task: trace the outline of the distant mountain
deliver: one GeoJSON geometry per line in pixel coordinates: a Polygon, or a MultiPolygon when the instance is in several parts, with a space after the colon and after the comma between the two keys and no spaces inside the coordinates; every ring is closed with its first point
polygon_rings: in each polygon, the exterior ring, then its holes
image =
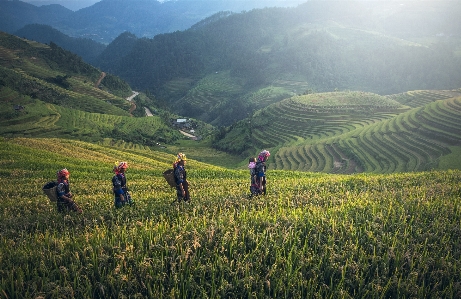
{"type": "Polygon", "coordinates": [[[12,33],[29,24],[45,24],[53,26],[57,26],[57,24],[69,18],[74,12],[59,5],[51,5],[39,7],[20,1],[0,1],[0,30],[8,33],[12,33]]]}
{"type": "Polygon", "coordinates": [[[157,98],[162,99],[179,114],[197,118],[215,125],[229,125],[252,114],[256,110],[296,94],[342,90],[361,90],[384,95],[419,89],[444,89],[457,88],[461,79],[461,60],[456,51],[460,45],[458,28],[461,21],[449,18],[436,27],[423,25],[434,23],[444,11],[448,17],[461,8],[461,3],[432,2],[409,7],[410,3],[381,2],[310,1],[295,8],[272,8],[258,9],[243,13],[219,13],[201,21],[188,30],[156,35],[153,39],[118,40],[116,48],[109,46],[101,56],[98,66],[109,69],[126,80],[136,89],[151,91],[157,98]],[[388,20],[401,24],[408,24],[407,15],[416,25],[411,28],[389,28],[388,20]],[[119,49],[130,49],[129,54],[118,55],[119,49]],[[417,7],[423,18],[411,13],[417,7]],[[104,57],[123,57],[115,59],[108,59],[104,57]],[[445,32],[441,36],[435,32],[445,32]]]}
{"type": "Polygon", "coordinates": [[[108,44],[123,32],[128,31],[139,37],[152,37],[158,34],[184,30],[203,19],[219,11],[231,11],[238,12],[255,8],[269,6],[291,6],[301,2],[301,0],[288,0],[284,1],[276,0],[257,1],[223,0],[183,0],[160,2],[153,0],[102,0],[89,7],[84,8],[74,12],[59,5],[48,5],[39,7],[19,1],[0,1],[0,30],[11,34],[28,24],[42,24],[49,25],[67,35],[72,37],[89,38],[101,43],[108,44]]]}
{"type": "Polygon", "coordinates": [[[23,1],[32,4],[36,6],[42,6],[54,4],[58,4],[63,6],[73,11],[76,11],[83,8],[88,7],[92,5],[96,2],[98,2],[98,0],[25,0],[23,1]]]}
{"type": "Polygon", "coordinates": [[[18,36],[46,44],[50,44],[52,42],[63,48],[80,56],[87,62],[93,65],[107,46],[87,38],[73,38],[66,35],[48,25],[30,24],[13,33],[18,36]]]}

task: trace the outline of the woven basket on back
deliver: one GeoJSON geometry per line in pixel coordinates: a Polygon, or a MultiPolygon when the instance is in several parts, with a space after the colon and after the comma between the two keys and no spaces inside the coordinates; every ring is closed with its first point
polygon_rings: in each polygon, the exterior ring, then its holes
{"type": "Polygon", "coordinates": [[[58,183],[54,181],[51,181],[44,185],[43,188],[42,188],[45,194],[50,200],[50,201],[54,202],[58,200],[57,195],[57,191],[56,191],[58,183]]]}
{"type": "Polygon", "coordinates": [[[164,170],[163,175],[165,179],[171,187],[176,187],[176,184],[174,176],[174,171],[173,169],[169,169],[165,171],[164,170]]]}

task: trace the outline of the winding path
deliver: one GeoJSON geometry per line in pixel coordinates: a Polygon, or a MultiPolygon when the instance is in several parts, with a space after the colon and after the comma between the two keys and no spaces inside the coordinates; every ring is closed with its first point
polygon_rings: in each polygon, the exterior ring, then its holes
{"type": "Polygon", "coordinates": [[[135,102],[131,101],[138,95],[139,95],[139,92],[133,91],[132,90],[133,94],[132,95],[126,98],[126,100],[130,102],[131,104],[131,106],[129,111],[130,115],[136,108],[136,106],[135,102]]]}
{"type": "Polygon", "coordinates": [[[101,72],[100,78],[99,78],[95,84],[95,88],[98,88],[101,82],[104,78],[106,75],[106,73],[105,72],[101,72]]]}

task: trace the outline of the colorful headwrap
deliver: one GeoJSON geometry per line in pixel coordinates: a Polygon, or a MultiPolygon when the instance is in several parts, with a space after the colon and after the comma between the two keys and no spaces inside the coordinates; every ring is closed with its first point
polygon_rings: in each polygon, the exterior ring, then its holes
{"type": "Polygon", "coordinates": [[[70,172],[65,168],[57,172],[57,180],[60,181],[64,178],[65,178],[65,176],[70,174],[70,172]]]}
{"type": "Polygon", "coordinates": [[[177,157],[176,158],[176,159],[173,164],[173,168],[176,168],[177,164],[181,161],[186,161],[187,159],[186,155],[182,153],[178,153],[177,157]]]}
{"type": "Polygon", "coordinates": [[[128,163],[126,162],[116,162],[114,167],[113,170],[116,173],[120,173],[120,170],[123,169],[127,169],[128,167],[128,163]]]}
{"type": "Polygon", "coordinates": [[[262,162],[268,161],[267,160],[270,155],[270,152],[266,150],[262,150],[264,151],[261,151],[258,157],[258,160],[262,162]]]}

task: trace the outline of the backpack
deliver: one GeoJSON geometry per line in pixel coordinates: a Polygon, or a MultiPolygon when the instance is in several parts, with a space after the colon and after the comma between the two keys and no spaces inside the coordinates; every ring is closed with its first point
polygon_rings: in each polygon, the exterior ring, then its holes
{"type": "Polygon", "coordinates": [[[56,202],[58,199],[57,194],[57,190],[58,183],[55,181],[50,181],[44,185],[42,189],[47,197],[51,200],[49,201],[56,202]]]}
{"type": "Polygon", "coordinates": [[[172,188],[175,187],[176,187],[176,183],[174,175],[174,169],[169,169],[165,171],[164,170],[163,175],[164,177],[167,182],[172,188]]]}

